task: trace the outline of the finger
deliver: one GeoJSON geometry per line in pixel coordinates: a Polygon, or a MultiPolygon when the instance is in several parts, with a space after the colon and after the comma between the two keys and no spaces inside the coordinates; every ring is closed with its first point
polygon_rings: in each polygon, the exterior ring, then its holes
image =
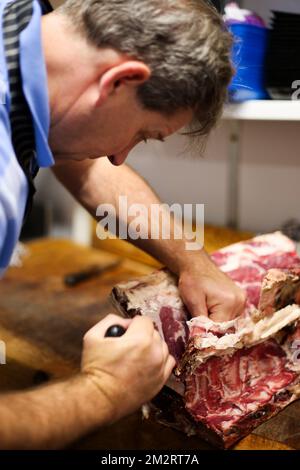
{"type": "Polygon", "coordinates": [[[235,311],[236,316],[238,316],[242,314],[246,307],[247,298],[246,293],[242,290],[240,290],[240,294],[237,307],[235,311]]]}
{"type": "Polygon", "coordinates": [[[161,336],[159,332],[155,329],[153,331],[153,342],[155,341],[161,344],[165,341],[164,340],[161,336]]]}
{"type": "Polygon", "coordinates": [[[161,351],[163,363],[165,363],[166,360],[169,353],[168,345],[167,344],[161,336],[159,332],[156,330],[154,330],[152,340],[152,345],[157,351],[161,351]]]}
{"type": "Polygon", "coordinates": [[[241,290],[239,290],[234,299],[220,303],[210,308],[209,307],[210,318],[214,321],[218,322],[222,322],[232,320],[243,313],[246,303],[246,297],[245,293],[241,290]]]}
{"type": "Polygon", "coordinates": [[[125,319],[117,315],[113,314],[110,314],[98,323],[91,329],[87,332],[90,338],[94,337],[98,339],[99,338],[104,338],[107,331],[111,326],[115,325],[119,325],[126,329],[126,331],[132,321],[131,319],[125,319]]]}
{"type": "Polygon", "coordinates": [[[170,355],[169,349],[167,343],[164,341],[162,341],[162,348],[163,360],[165,364],[167,360],[169,355],[170,355]]]}
{"type": "Polygon", "coordinates": [[[167,361],[165,365],[164,372],[164,383],[166,383],[170,377],[175,366],[176,366],[176,362],[173,356],[169,355],[167,361]]]}
{"type": "Polygon", "coordinates": [[[210,311],[210,319],[214,321],[215,322],[220,322],[218,323],[229,321],[235,318],[236,316],[232,307],[226,307],[224,304],[213,307],[210,311]]]}
{"type": "Polygon", "coordinates": [[[208,310],[207,308],[205,295],[202,293],[196,292],[192,292],[187,295],[186,297],[185,293],[182,297],[182,299],[189,312],[192,317],[203,316],[208,316],[208,310]]]}

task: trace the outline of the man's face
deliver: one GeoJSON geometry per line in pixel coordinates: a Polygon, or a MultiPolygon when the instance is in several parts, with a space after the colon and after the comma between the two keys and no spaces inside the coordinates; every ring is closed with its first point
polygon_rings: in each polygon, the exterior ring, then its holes
{"type": "Polygon", "coordinates": [[[50,130],[50,144],[57,162],[70,159],[79,160],[98,158],[102,156],[108,156],[112,164],[121,165],[126,159],[130,151],[139,143],[145,140],[152,139],[163,140],[168,136],[176,132],[191,122],[193,115],[192,111],[188,110],[180,111],[169,117],[164,116],[160,113],[146,110],[141,106],[136,96],[136,91],[132,88],[121,94],[114,99],[107,100],[105,104],[98,107],[93,107],[93,90],[89,88],[72,107],[61,121],[50,130]]]}

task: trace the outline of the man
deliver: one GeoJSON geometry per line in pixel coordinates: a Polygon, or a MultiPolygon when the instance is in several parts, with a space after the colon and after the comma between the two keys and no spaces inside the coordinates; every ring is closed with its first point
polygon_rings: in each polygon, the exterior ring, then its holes
{"type": "MultiPolygon", "coordinates": [[[[0,35],[1,41],[0,64],[3,104],[0,109],[0,267],[4,273],[19,235],[24,215],[28,211],[34,190],[33,179],[39,167],[52,167],[57,177],[94,217],[97,206],[103,202],[117,206],[119,195],[127,195],[129,204],[141,202],[149,207],[159,201],[147,184],[129,168],[122,165],[131,149],[141,141],[149,139],[163,139],[184,127],[190,126],[192,135],[206,135],[215,123],[220,113],[232,72],[230,61],[231,40],[215,10],[202,0],[67,0],[64,6],[42,18],[39,3],[35,0],[3,0],[0,5],[0,35]]],[[[130,413],[152,398],[166,382],[174,366],[174,360],[149,319],[139,318],[129,321],[110,315],[85,335],[81,373],[69,380],[31,391],[0,397],[0,447],[5,448],[51,448],[61,447],[98,426],[110,423],[130,413]],[[119,339],[104,338],[106,329],[117,322],[128,331],[119,339]]],[[[181,295],[192,315],[209,315],[217,321],[231,319],[240,313],[244,305],[244,295],[229,278],[218,270],[204,251],[192,252],[185,251],[185,240],[149,240],[135,243],[161,261],[178,275],[181,295]]]]}

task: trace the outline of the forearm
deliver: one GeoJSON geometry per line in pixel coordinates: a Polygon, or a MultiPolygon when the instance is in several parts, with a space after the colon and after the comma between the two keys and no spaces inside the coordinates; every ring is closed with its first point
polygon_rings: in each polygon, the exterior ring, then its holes
{"type": "Polygon", "coordinates": [[[130,217],[122,221],[123,211],[118,211],[120,196],[127,196],[127,205],[142,204],[146,209],[146,213],[141,219],[140,225],[144,225],[147,238],[127,239],[159,260],[172,271],[179,276],[179,288],[180,294],[190,313],[194,316],[211,314],[212,318],[217,321],[223,321],[231,319],[242,312],[245,302],[245,296],[241,289],[235,285],[229,277],[220,271],[212,261],[203,248],[188,250],[186,244],[191,241],[186,239],[180,222],[171,223],[169,236],[164,238],[159,230],[159,236],[152,236],[152,227],[161,223],[151,217],[151,207],[160,203],[159,199],[143,179],[126,166],[115,168],[105,158],[94,161],[85,161],[78,164],[68,164],[57,169],[56,173],[58,177],[69,190],[95,218],[97,207],[101,204],[111,204],[116,211],[119,222],[122,226],[131,225],[130,217]],[[174,236],[176,227],[183,232],[178,238],[174,236]]]}
{"type": "Polygon", "coordinates": [[[0,449],[55,449],[64,447],[84,434],[109,421],[109,407],[105,397],[101,397],[99,390],[88,376],[81,374],[65,381],[54,383],[50,385],[26,392],[8,394],[0,396],[0,449]]]}
{"type": "MultiPolygon", "coordinates": [[[[101,159],[92,162],[90,161],[64,165],[56,168],[55,173],[58,178],[90,213],[94,218],[96,215],[96,209],[101,203],[110,204],[117,209],[117,215],[121,223],[125,221],[120,220],[121,215],[118,213],[119,201],[120,196],[127,196],[128,207],[134,204],[142,204],[147,208],[148,216],[144,222],[148,229],[149,235],[147,239],[130,240],[130,236],[127,240],[147,252],[166,265],[175,273],[179,273],[184,265],[192,262],[205,264],[208,258],[204,250],[189,252],[186,249],[186,240],[183,233],[182,239],[174,240],[174,232],[176,221],[172,222],[170,228],[170,236],[168,240],[165,240],[160,236],[158,240],[151,237],[150,229],[151,223],[156,221],[151,220],[151,206],[161,204],[160,200],[144,179],[127,166],[113,167],[107,159],[101,159]]],[[[130,223],[130,216],[126,222],[130,223]]]]}

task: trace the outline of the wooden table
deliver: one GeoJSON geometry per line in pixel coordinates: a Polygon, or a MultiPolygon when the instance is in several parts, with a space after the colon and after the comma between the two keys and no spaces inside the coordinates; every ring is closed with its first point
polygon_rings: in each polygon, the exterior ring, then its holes
{"type": "MultiPolygon", "coordinates": [[[[107,264],[119,257],[105,251],[83,248],[66,241],[42,240],[28,245],[30,254],[24,261],[23,268],[11,268],[0,283],[0,340],[5,341],[7,349],[7,364],[0,366],[0,391],[22,390],[52,378],[65,378],[78,370],[80,361],[82,337],[87,330],[110,312],[114,311],[108,297],[112,288],[116,283],[152,272],[152,267],[127,259],[123,259],[120,266],[96,279],[86,282],[75,288],[65,288],[62,277],[67,273],[82,269],[91,264],[107,264]]],[[[139,412],[114,425],[82,439],[71,447],[77,449],[170,449],[174,450],[211,449],[209,445],[196,438],[188,438],[182,434],[149,421],[142,421],[139,412]]],[[[291,445],[300,448],[299,439],[295,442],[286,428],[284,436],[280,424],[276,424],[262,431],[257,430],[237,445],[235,449],[289,449],[291,445]]],[[[291,430],[292,422],[296,415],[293,410],[283,424],[291,430]]],[[[300,406],[295,405],[300,417],[300,406]]]]}

